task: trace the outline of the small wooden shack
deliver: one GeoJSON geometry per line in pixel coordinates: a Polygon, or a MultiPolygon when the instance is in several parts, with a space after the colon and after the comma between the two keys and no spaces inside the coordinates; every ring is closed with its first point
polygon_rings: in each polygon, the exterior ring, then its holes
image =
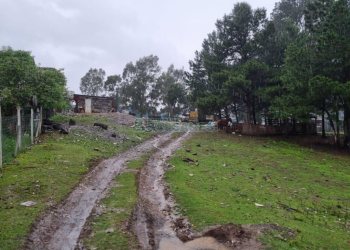
{"type": "Polygon", "coordinates": [[[104,113],[115,112],[115,98],[113,97],[103,97],[95,96],[81,95],[75,94],[73,98],[74,102],[75,100],[75,105],[74,112],[79,113],[104,113]]]}

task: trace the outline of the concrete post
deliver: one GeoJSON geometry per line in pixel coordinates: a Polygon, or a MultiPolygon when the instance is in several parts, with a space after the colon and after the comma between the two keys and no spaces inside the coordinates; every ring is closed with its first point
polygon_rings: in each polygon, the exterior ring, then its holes
{"type": "Polygon", "coordinates": [[[18,154],[21,149],[22,145],[22,138],[21,133],[22,135],[21,120],[21,108],[18,104],[17,107],[17,136],[15,152],[15,157],[18,154]]]}
{"type": "Polygon", "coordinates": [[[31,131],[31,144],[34,144],[34,111],[32,106],[31,111],[30,125],[31,131]]]}

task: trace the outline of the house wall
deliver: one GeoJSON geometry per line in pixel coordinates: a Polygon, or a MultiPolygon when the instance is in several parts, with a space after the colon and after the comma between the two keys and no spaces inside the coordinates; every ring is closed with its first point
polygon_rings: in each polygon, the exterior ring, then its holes
{"type": "Polygon", "coordinates": [[[76,102],[76,106],[74,110],[77,113],[83,113],[87,112],[85,104],[86,103],[86,99],[91,99],[91,112],[94,113],[103,113],[114,112],[115,110],[115,105],[114,98],[110,97],[102,97],[90,96],[78,95],[74,95],[74,101],[76,102]]]}
{"type": "Polygon", "coordinates": [[[111,98],[93,98],[92,101],[92,112],[95,113],[104,113],[113,112],[114,110],[113,99],[111,98]]]}

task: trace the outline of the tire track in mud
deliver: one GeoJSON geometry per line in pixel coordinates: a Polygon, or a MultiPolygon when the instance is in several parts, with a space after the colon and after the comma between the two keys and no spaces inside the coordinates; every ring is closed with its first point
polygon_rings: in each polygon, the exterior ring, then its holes
{"type": "Polygon", "coordinates": [[[166,161],[185,139],[188,135],[188,132],[186,134],[165,146],[152,155],[144,168],[141,170],[139,178],[139,198],[135,212],[134,230],[139,240],[140,245],[142,249],[152,249],[157,246],[158,246],[160,238],[165,237],[173,238],[177,236],[175,232],[171,227],[172,223],[171,214],[165,215],[166,211],[169,210],[170,203],[166,199],[164,194],[165,190],[165,186],[163,182],[164,167],[166,161]]]}
{"type": "Polygon", "coordinates": [[[168,143],[152,155],[146,165],[141,171],[139,177],[139,196],[137,205],[134,212],[133,221],[133,230],[139,241],[141,249],[148,250],[158,249],[163,250],[198,250],[202,249],[213,250],[226,250],[230,249],[253,250],[263,249],[263,246],[257,239],[266,228],[271,227],[264,225],[237,225],[231,224],[219,226],[214,226],[200,233],[192,230],[191,225],[187,219],[177,213],[176,203],[163,178],[168,166],[167,161],[170,157],[191,134],[188,132],[177,139],[168,143]]]}
{"type": "Polygon", "coordinates": [[[81,182],[61,204],[41,217],[34,227],[26,242],[25,249],[62,249],[66,250],[75,248],[84,225],[96,203],[106,196],[106,192],[110,186],[113,179],[124,169],[127,162],[138,158],[153,149],[158,147],[171,139],[171,133],[167,133],[153,138],[115,157],[103,161],[90,172],[85,177],[81,182]]]}

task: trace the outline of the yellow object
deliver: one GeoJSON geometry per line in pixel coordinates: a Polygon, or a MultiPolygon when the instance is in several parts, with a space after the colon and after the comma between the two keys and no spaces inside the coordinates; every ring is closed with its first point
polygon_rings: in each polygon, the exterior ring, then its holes
{"type": "Polygon", "coordinates": [[[196,111],[192,111],[191,113],[190,111],[189,117],[189,121],[192,122],[198,122],[198,112],[196,111]]]}

